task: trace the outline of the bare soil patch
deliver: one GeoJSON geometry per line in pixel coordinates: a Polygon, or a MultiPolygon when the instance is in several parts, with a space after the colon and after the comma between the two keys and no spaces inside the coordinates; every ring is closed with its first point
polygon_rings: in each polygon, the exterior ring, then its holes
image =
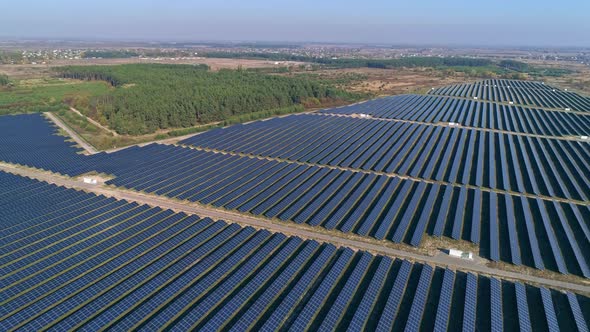
{"type": "Polygon", "coordinates": [[[111,65],[141,63],[185,64],[207,64],[213,70],[245,68],[263,68],[287,66],[297,66],[304,63],[291,61],[275,63],[275,61],[261,60],[236,59],[192,57],[190,58],[136,58],[114,59],[83,59],[53,60],[44,64],[38,64],[34,65],[30,64],[0,65],[0,74],[5,74],[14,79],[22,79],[43,77],[50,76],[52,72],[51,68],[70,65],[111,65]]]}
{"type": "Polygon", "coordinates": [[[323,79],[336,81],[351,75],[358,75],[363,77],[360,79],[354,79],[349,82],[337,85],[339,87],[354,92],[366,93],[377,96],[382,96],[413,93],[426,93],[430,88],[463,82],[467,79],[459,73],[454,76],[444,76],[441,71],[425,68],[404,68],[388,69],[366,68],[352,68],[350,69],[327,69],[310,72],[310,74],[317,75],[323,79]]]}

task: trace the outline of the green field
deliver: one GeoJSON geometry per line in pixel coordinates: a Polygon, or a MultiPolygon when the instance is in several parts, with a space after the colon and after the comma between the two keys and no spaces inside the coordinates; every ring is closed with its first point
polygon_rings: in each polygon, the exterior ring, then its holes
{"type": "Polygon", "coordinates": [[[41,79],[31,79],[11,82],[11,85],[3,86],[0,90],[0,115],[37,112],[54,111],[66,108],[65,102],[75,100],[80,101],[96,95],[102,95],[108,93],[111,88],[106,83],[97,81],[93,82],[66,79],[48,78],[41,79]]]}

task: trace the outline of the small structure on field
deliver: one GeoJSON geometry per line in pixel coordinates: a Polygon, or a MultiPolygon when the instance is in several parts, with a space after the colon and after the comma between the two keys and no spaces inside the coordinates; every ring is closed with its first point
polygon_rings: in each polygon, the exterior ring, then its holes
{"type": "Polygon", "coordinates": [[[448,252],[449,256],[461,258],[462,259],[473,260],[473,253],[471,252],[466,252],[459,250],[453,249],[449,249],[448,252]]]}
{"type": "Polygon", "coordinates": [[[84,177],[83,180],[84,183],[96,185],[98,182],[96,178],[84,177]]]}

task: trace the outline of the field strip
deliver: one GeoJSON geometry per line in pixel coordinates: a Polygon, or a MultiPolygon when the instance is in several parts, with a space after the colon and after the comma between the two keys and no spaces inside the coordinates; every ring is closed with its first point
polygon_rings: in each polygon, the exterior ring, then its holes
{"type": "Polygon", "coordinates": [[[70,137],[79,145],[90,154],[95,154],[99,151],[91,145],[85,140],[77,134],[74,130],[69,127],[60,119],[55,115],[49,112],[45,112],[44,115],[45,115],[58,126],[62,129],[67,132],[70,137]]]}
{"type": "Polygon", "coordinates": [[[105,131],[109,132],[114,136],[116,137],[119,136],[117,132],[106,127],[101,124],[93,119],[84,115],[78,110],[73,107],[70,107],[70,110],[78,115],[83,118],[84,118],[91,123],[96,126],[104,130],[105,131]]]}
{"type": "Polygon", "coordinates": [[[298,225],[290,222],[280,223],[261,218],[195,204],[187,204],[164,197],[123,190],[117,188],[98,186],[40,171],[4,164],[0,164],[0,170],[19,175],[28,177],[62,186],[135,202],[197,215],[201,217],[209,217],[215,220],[223,220],[243,225],[299,237],[351,248],[357,250],[363,250],[383,255],[416,261],[453,269],[464,270],[505,279],[516,280],[573,291],[580,293],[590,294],[590,282],[583,280],[577,283],[536,276],[524,273],[503,270],[486,266],[472,261],[452,258],[446,255],[440,255],[431,256],[419,253],[393,248],[375,239],[342,233],[338,231],[328,231],[315,227],[298,225]]]}

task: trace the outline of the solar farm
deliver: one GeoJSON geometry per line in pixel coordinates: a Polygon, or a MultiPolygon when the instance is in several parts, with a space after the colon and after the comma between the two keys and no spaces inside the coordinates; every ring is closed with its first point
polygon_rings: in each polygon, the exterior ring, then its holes
{"type": "Polygon", "coordinates": [[[408,331],[509,330],[587,331],[590,320],[590,168],[590,98],[538,82],[507,80],[486,80],[480,82],[435,88],[426,95],[403,95],[380,98],[348,106],[286,116],[210,130],[171,144],[152,143],[88,155],[41,114],[0,116],[0,190],[0,330],[270,330],[404,330],[408,331]],[[476,248],[474,262],[458,262],[462,259],[430,257],[424,244],[434,242],[446,246],[435,251],[457,247],[476,248]],[[106,178],[100,189],[66,187],[40,178],[74,182],[90,174],[106,178]],[[204,217],[182,210],[186,206],[223,213],[227,220],[204,217]],[[255,218],[262,226],[252,227],[239,221],[243,218],[255,218]],[[576,285],[576,290],[550,282],[551,278],[576,285]],[[389,254],[393,249],[420,256],[399,257],[389,254]],[[39,179],[18,175],[18,171],[39,174],[39,179]],[[180,208],[158,207],[157,200],[180,208]],[[506,269],[512,275],[494,275],[506,269]]]}

